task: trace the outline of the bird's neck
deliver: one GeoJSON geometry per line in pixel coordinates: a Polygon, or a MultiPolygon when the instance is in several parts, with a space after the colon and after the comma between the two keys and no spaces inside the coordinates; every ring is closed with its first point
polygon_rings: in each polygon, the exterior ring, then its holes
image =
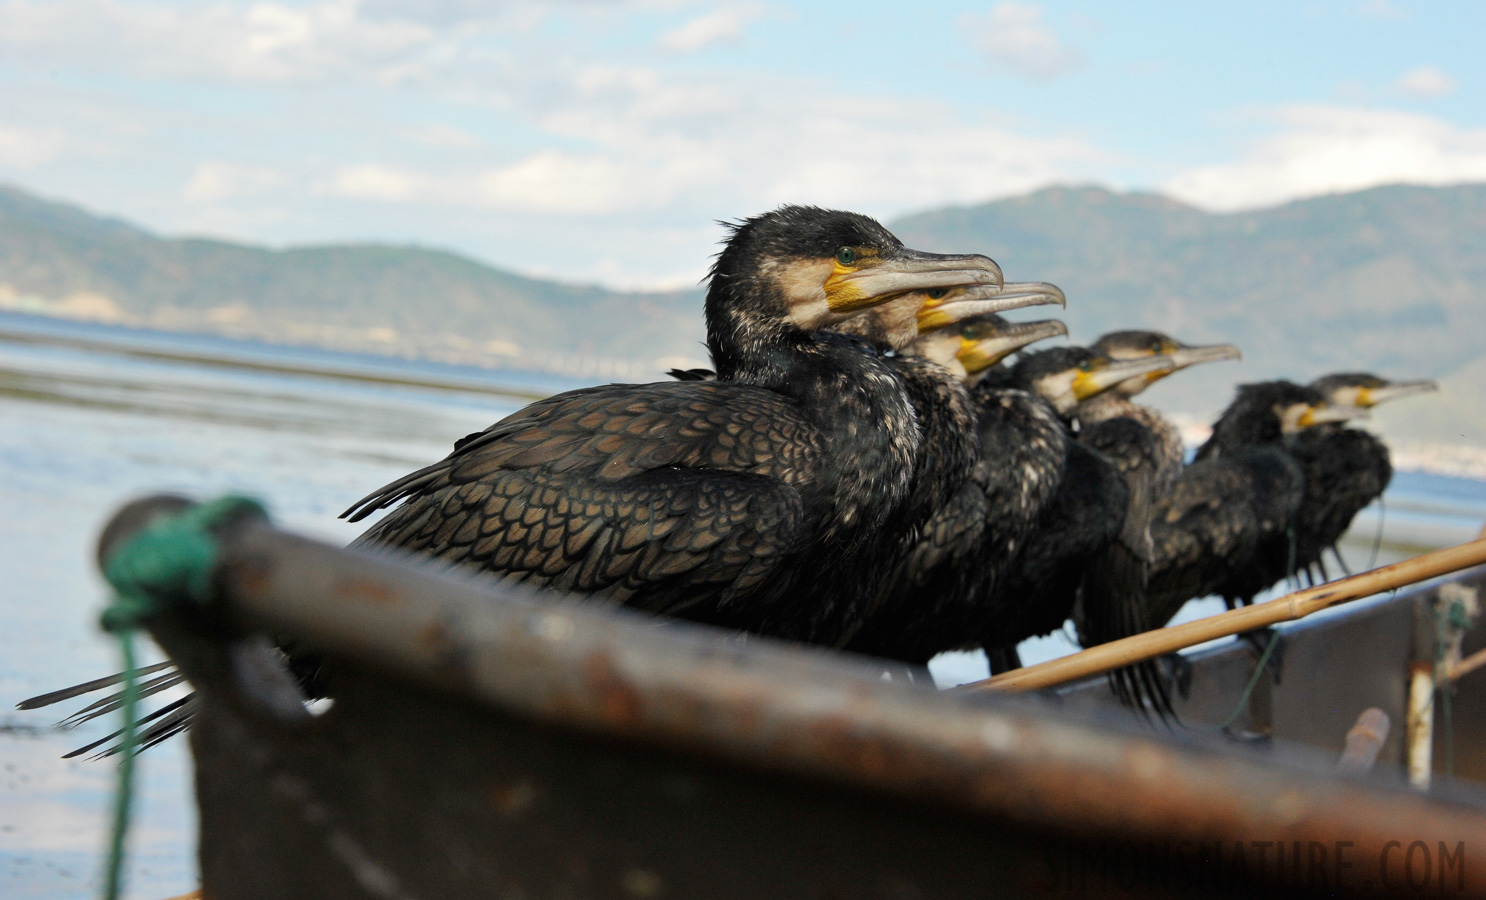
{"type": "Polygon", "coordinates": [[[1082,424],[1091,424],[1122,416],[1137,417],[1137,410],[1144,409],[1129,398],[1111,390],[1083,402],[1076,409],[1075,416],[1082,424]]]}
{"type": "Polygon", "coordinates": [[[963,383],[940,365],[918,356],[906,355],[894,358],[890,364],[902,379],[917,419],[920,450],[915,470],[912,492],[916,509],[909,511],[911,516],[927,515],[950,500],[953,492],[969,475],[979,456],[979,442],[973,401],[963,383]]]}
{"type": "Polygon", "coordinates": [[[920,441],[914,412],[900,376],[880,356],[854,342],[818,341],[780,316],[764,314],[766,296],[757,294],[733,299],[758,302],[720,302],[726,295],[708,295],[708,346],[720,381],[746,384],[775,391],[790,398],[815,427],[828,461],[822,483],[816,486],[833,509],[825,536],[829,540],[836,531],[877,528],[907,496],[920,441]]]}
{"type": "Polygon", "coordinates": [[[1158,457],[1155,461],[1158,467],[1156,475],[1158,484],[1163,490],[1179,473],[1184,461],[1184,448],[1178,428],[1153,408],[1136,403],[1131,399],[1111,391],[1100,395],[1080,405],[1076,413],[1081,426],[1085,427],[1118,418],[1128,418],[1137,422],[1151,434],[1158,457]]]}
{"type": "Polygon", "coordinates": [[[1270,409],[1246,408],[1228,410],[1214,425],[1212,435],[1198,450],[1196,459],[1207,459],[1233,453],[1249,447],[1282,444],[1284,437],[1279,420],[1270,409]]]}

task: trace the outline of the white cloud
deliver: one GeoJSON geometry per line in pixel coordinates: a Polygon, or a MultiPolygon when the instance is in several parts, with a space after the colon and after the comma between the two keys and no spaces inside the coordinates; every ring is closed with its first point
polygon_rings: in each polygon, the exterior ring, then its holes
{"type": "MultiPolygon", "coordinates": [[[[313,0],[307,5],[197,6],[115,0],[58,0],[51,4],[0,1],[0,58],[116,76],[126,105],[103,104],[82,118],[72,96],[68,151],[87,138],[114,161],[77,194],[133,215],[149,207],[153,227],[273,241],[379,238],[444,242],[529,271],[561,269],[565,277],[608,277],[635,287],[658,279],[694,283],[714,248],[714,219],[756,213],[782,202],[820,203],[885,217],[942,204],[979,202],[1066,180],[1088,180],[1104,158],[1079,137],[1019,135],[994,118],[974,119],[952,100],[844,97],[834,83],[755,67],[699,72],[672,58],[664,66],[626,65],[581,43],[540,33],[498,34],[473,19],[445,27],[371,16],[369,3],[313,0]],[[215,106],[164,103],[128,79],[163,76],[218,95],[215,106]],[[577,236],[605,249],[576,263],[560,250],[577,236]],[[383,42],[376,29],[391,22],[399,27],[383,42]],[[226,90],[203,82],[234,81],[226,90]]],[[[33,100],[35,122],[45,126],[62,103],[33,100]]],[[[730,33],[714,21],[708,36],[698,26],[691,47],[730,33]]],[[[456,1],[439,14],[459,18],[466,6],[456,1]]],[[[729,15],[755,15],[741,6],[729,15]]]]}
{"type": "Polygon", "coordinates": [[[662,48],[680,52],[693,52],[716,44],[741,42],[747,21],[757,16],[757,11],[751,8],[733,9],[719,9],[691,20],[660,37],[659,44],[662,48]]]}
{"type": "Polygon", "coordinates": [[[181,6],[152,3],[122,3],[117,0],[11,0],[0,5],[0,49],[13,56],[32,55],[54,64],[62,62],[153,76],[254,81],[293,81],[339,74],[386,77],[421,52],[436,47],[438,33],[428,25],[409,19],[370,19],[360,14],[358,0],[329,0],[303,7],[260,1],[243,8],[218,3],[208,6],[181,6]]]}
{"type": "Polygon", "coordinates": [[[994,6],[987,15],[966,15],[961,23],[970,30],[973,45],[997,63],[1027,78],[1035,80],[1049,80],[1066,74],[1081,67],[1085,60],[1077,49],[1067,46],[1043,21],[1043,10],[1039,5],[1005,0],[994,6]]]}
{"type": "Polygon", "coordinates": [[[54,129],[40,130],[21,127],[7,127],[0,124],[0,165],[23,169],[33,168],[49,161],[57,155],[64,143],[62,135],[54,129]]]}
{"type": "Polygon", "coordinates": [[[1362,189],[1390,183],[1445,184],[1486,180],[1486,129],[1461,129],[1433,117],[1394,111],[1307,105],[1285,106],[1269,115],[1282,130],[1256,142],[1241,160],[1232,163],[1204,166],[1182,173],[1167,183],[1165,190],[1173,196],[1207,208],[1223,210],[1257,207],[1309,196],[1362,189]]]}
{"type": "Polygon", "coordinates": [[[254,196],[284,185],[288,179],[280,172],[272,168],[215,161],[204,161],[197,164],[182,191],[183,198],[192,203],[212,203],[254,196]]]}
{"type": "Polygon", "coordinates": [[[980,201],[1070,179],[1088,179],[1101,156],[1080,138],[1016,135],[995,123],[966,122],[949,104],[882,98],[846,98],[792,78],[743,75],[702,80],[640,66],[622,67],[587,65],[567,70],[552,65],[537,83],[507,85],[511,102],[531,116],[548,148],[516,154],[493,165],[478,161],[391,167],[376,159],[357,160],[320,179],[325,195],[385,203],[423,203],[567,217],[655,214],[675,223],[759,211],[780,202],[805,202],[868,209],[884,216],[937,204],[980,201]]]}
{"type": "Polygon", "coordinates": [[[1407,95],[1420,98],[1430,98],[1443,96],[1453,93],[1457,86],[1456,80],[1438,67],[1425,65],[1412,70],[1404,74],[1395,85],[1397,89],[1407,95]]]}
{"type": "Polygon", "coordinates": [[[328,183],[320,189],[320,193],[350,199],[395,203],[429,201],[442,202],[445,198],[446,190],[438,178],[411,170],[376,164],[362,164],[338,168],[332,175],[328,183]]]}

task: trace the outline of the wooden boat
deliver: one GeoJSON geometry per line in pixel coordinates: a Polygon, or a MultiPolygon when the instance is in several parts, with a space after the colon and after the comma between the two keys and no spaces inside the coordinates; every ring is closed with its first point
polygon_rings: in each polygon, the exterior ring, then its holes
{"type": "MultiPolygon", "coordinates": [[[[1455,774],[1420,792],[1402,776],[1403,728],[1394,728],[1370,774],[1338,774],[1335,762],[1361,711],[1376,706],[1402,724],[1410,665],[1435,649],[1437,584],[1287,629],[1282,680],[1260,679],[1239,730],[1252,739],[1146,725],[1112,704],[1098,679],[1034,696],[985,695],[888,681],[872,660],[656,620],[597,604],[541,599],[422,563],[367,555],[286,534],[251,516],[222,529],[206,607],[174,597],[148,628],[200,691],[194,728],[203,895],[218,900],[283,897],[916,898],[1049,896],[1329,896],[1377,893],[1486,894],[1486,794],[1471,782],[1486,780],[1486,678],[1461,680],[1451,702],[1455,774]],[[336,664],[335,700],[325,712],[309,713],[267,635],[320,651],[336,664]]],[[[1186,722],[1219,722],[1250,680],[1252,653],[1245,644],[1195,654],[1192,695],[1178,709],[1186,722]]],[[[164,504],[127,507],[104,534],[105,561],[164,504]]],[[[1486,572],[1456,576],[1452,590],[1480,588],[1486,572]]],[[[1486,627],[1465,630],[1465,651],[1486,645],[1486,627]]],[[[1435,735],[1435,757],[1445,757],[1443,728],[1435,735]]]]}

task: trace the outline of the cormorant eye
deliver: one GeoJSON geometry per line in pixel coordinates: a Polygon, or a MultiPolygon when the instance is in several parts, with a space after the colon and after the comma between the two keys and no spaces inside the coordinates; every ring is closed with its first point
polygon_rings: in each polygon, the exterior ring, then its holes
{"type": "Polygon", "coordinates": [[[1152,352],[1158,354],[1162,353],[1165,349],[1162,341],[1158,339],[1152,341],[1151,348],[1152,352]]]}
{"type": "Polygon", "coordinates": [[[850,266],[855,262],[857,257],[854,249],[850,247],[842,247],[836,253],[835,258],[838,263],[843,266],[850,266]]]}
{"type": "Polygon", "coordinates": [[[1092,360],[1086,359],[1079,363],[1078,369],[1083,372],[1088,372],[1092,370],[1093,366],[1092,360]]]}
{"type": "Polygon", "coordinates": [[[972,325],[966,325],[962,327],[961,334],[964,339],[973,339],[975,336],[975,327],[972,325]]]}
{"type": "Polygon", "coordinates": [[[927,292],[927,297],[932,300],[939,300],[946,296],[949,290],[942,288],[938,288],[936,289],[932,289],[927,292]]]}

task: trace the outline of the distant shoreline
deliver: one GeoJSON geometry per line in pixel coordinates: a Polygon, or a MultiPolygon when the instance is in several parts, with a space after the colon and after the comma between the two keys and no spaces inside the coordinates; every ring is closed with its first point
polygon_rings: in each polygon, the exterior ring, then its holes
{"type": "MultiPolygon", "coordinates": [[[[450,374],[446,378],[430,373],[391,373],[359,368],[352,364],[320,366],[283,360],[253,359],[247,356],[220,355],[163,345],[162,340],[203,338],[226,342],[247,343],[233,338],[207,333],[185,332],[159,332],[162,342],[151,342],[149,333],[131,326],[71,320],[55,317],[9,312],[7,316],[23,316],[63,327],[74,326],[101,329],[116,329],[121,333],[116,337],[63,334],[41,329],[14,328],[0,317],[0,341],[65,347],[105,352],[138,358],[216,366],[229,369],[298,375],[364,383],[374,383],[503,396],[518,399],[535,400],[550,396],[549,392],[450,374]]],[[[256,341],[266,348],[308,353],[338,354],[335,348],[274,344],[256,341]]],[[[387,356],[387,361],[437,366],[445,364],[435,360],[387,356]]],[[[500,377],[500,370],[471,366],[489,374],[493,379],[500,377]]],[[[368,357],[367,366],[372,364],[372,354],[360,354],[368,357]]]]}

